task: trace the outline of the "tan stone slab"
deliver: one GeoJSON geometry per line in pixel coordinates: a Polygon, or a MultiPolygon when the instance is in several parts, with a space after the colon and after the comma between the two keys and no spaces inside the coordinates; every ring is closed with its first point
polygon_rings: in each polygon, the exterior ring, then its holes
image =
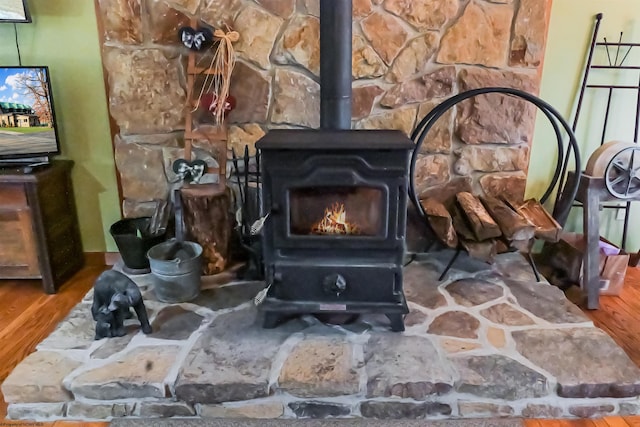
{"type": "Polygon", "coordinates": [[[546,44],[547,30],[551,4],[551,0],[521,0],[515,21],[511,44],[510,59],[510,65],[515,66],[536,67],[540,66],[544,57],[544,51],[546,44]]]}
{"type": "Polygon", "coordinates": [[[457,340],[449,338],[444,338],[439,340],[440,347],[448,353],[453,354],[460,353],[477,349],[482,347],[479,343],[473,343],[466,341],[457,340]]]}
{"type": "Polygon", "coordinates": [[[500,417],[513,416],[515,411],[511,406],[492,403],[480,402],[459,401],[458,406],[460,415],[464,417],[500,417]]]}
{"type": "Polygon", "coordinates": [[[204,418],[240,418],[263,419],[269,419],[278,418],[282,416],[284,412],[284,408],[282,402],[266,402],[262,403],[250,403],[242,405],[232,406],[216,405],[198,404],[198,414],[204,418]]]}
{"type": "Polygon", "coordinates": [[[278,63],[289,64],[298,64],[318,76],[320,71],[320,25],[318,17],[298,15],[289,21],[283,34],[275,50],[274,57],[278,63]]]}
{"type": "Polygon", "coordinates": [[[452,18],[458,13],[458,0],[414,0],[410,1],[402,0],[386,0],[383,7],[388,11],[400,17],[420,31],[428,29],[433,30],[439,30],[452,18]]]}
{"type": "Polygon", "coordinates": [[[431,57],[437,50],[440,41],[438,33],[431,31],[412,40],[402,49],[385,78],[389,82],[395,83],[402,82],[414,75],[425,71],[431,57]]]}
{"type": "Polygon", "coordinates": [[[13,370],[2,384],[2,393],[7,403],[63,402],[72,400],[72,395],[62,384],[64,378],[81,365],[81,363],[63,355],[62,353],[46,351],[37,351],[26,358],[13,370]]]}
{"type": "Polygon", "coordinates": [[[304,126],[306,127],[317,128],[320,124],[319,114],[320,108],[320,88],[318,83],[301,73],[284,69],[278,69],[275,75],[274,96],[275,101],[271,119],[273,123],[304,126]],[[299,95],[304,93],[304,97],[299,95]]]}
{"type": "Polygon", "coordinates": [[[476,64],[491,67],[502,67],[506,65],[507,51],[508,53],[511,31],[511,24],[514,11],[512,5],[493,5],[473,0],[468,5],[457,22],[448,29],[442,39],[440,51],[437,58],[438,62],[448,64],[476,64]],[[468,42],[473,39],[473,43],[468,42]]]}
{"type": "Polygon", "coordinates": [[[375,50],[385,62],[387,64],[391,64],[406,41],[408,36],[407,32],[396,18],[389,14],[374,12],[366,18],[361,21],[361,27],[366,38],[370,41],[372,46],[375,50]]]}
{"type": "Polygon", "coordinates": [[[173,366],[180,350],[180,346],[150,346],[148,347],[139,347],[127,353],[120,358],[103,366],[89,370],[72,379],[70,383],[70,390],[77,396],[92,399],[107,400],[118,399],[152,397],[165,397],[165,388],[164,381],[169,371],[173,366]]]}
{"type": "Polygon", "coordinates": [[[301,342],[292,350],[284,364],[279,376],[279,389],[300,397],[313,397],[334,396],[354,394],[359,391],[359,375],[354,365],[352,344],[336,339],[329,339],[313,338],[301,342]]]}
{"type": "Polygon", "coordinates": [[[181,58],[159,49],[143,49],[127,50],[110,47],[105,49],[103,63],[108,72],[110,113],[124,134],[144,134],[170,132],[184,127],[184,116],[186,105],[186,92],[181,83],[181,58]]]}
{"type": "Polygon", "coordinates": [[[416,116],[417,108],[413,107],[409,108],[402,108],[370,116],[358,122],[356,127],[359,129],[390,129],[399,130],[408,135],[410,135],[413,129],[416,116]]]}
{"type": "MultiPolygon", "coordinates": [[[[452,132],[451,128],[453,113],[454,109],[450,109],[442,116],[437,120],[426,135],[420,150],[421,153],[450,153],[452,145],[452,132]]],[[[440,104],[440,101],[432,101],[421,104],[418,111],[416,126],[417,127],[420,121],[428,115],[434,108],[440,104]]]]}
{"type": "Polygon", "coordinates": [[[244,58],[258,65],[264,69],[270,68],[270,61],[269,57],[283,22],[282,19],[267,12],[256,6],[246,6],[240,13],[235,21],[235,29],[240,35],[239,41],[235,43],[234,47],[239,57],[244,58]]]}
{"type": "Polygon", "coordinates": [[[381,76],[387,71],[387,67],[383,61],[373,48],[368,43],[364,38],[358,35],[354,35],[352,42],[352,75],[354,79],[373,78],[381,76]]]}
{"type": "Polygon", "coordinates": [[[427,332],[431,334],[453,337],[464,338],[478,338],[478,331],[480,323],[473,315],[460,311],[451,311],[442,314],[435,318],[429,327],[427,332]]]}
{"type": "Polygon", "coordinates": [[[502,304],[497,304],[481,311],[482,316],[495,323],[510,326],[522,326],[535,324],[535,321],[531,319],[531,318],[507,303],[500,303],[502,304]]]}

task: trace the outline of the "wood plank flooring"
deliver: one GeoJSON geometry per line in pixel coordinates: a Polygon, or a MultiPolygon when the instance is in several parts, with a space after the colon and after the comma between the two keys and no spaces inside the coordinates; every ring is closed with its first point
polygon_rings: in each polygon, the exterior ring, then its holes
{"type": "MultiPolygon", "coordinates": [[[[54,295],[44,295],[39,281],[0,280],[0,351],[0,384],[22,359],[35,350],[35,346],[50,333],[55,327],[81,299],[91,287],[95,279],[107,267],[103,266],[87,266],[78,273],[54,295]]],[[[640,268],[629,268],[627,274],[623,291],[620,297],[601,297],[601,309],[586,312],[596,325],[609,333],[613,338],[627,353],[634,362],[640,366],[640,268]]],[[[615,416],[601,419],[569,420],[523,420],[523,427],[640,427],[640,417],[623,417],[615,416]]],[[[38,424],[49,427],[105,427],[110,424],[106,422],[81,422],[58,421],[38,424]]],[[[34,425],[33,422],[25,422],[6,420],[6,404],[0,392],[0,426],[23,425],[34,425]]]]}

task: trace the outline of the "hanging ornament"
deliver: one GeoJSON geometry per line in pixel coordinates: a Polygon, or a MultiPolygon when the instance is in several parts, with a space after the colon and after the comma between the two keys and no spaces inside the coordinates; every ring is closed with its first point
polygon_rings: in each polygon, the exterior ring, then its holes
{"type": "MultiPolygon", "coordinates": [[[[202,110],[215,114],[218,108],[218,98],[217,94],[211,92],[203,94],[200,98],[199,105],[202,110]]],[[[223,116],[225,117],[235,108],[236,104],[236,99],[232,95],[228,95],[224,104],[223,111],[223,116]]]]}
{"type": "Polygon", "coordinates": [[[214,30],[214,41],[217,42],[215,46],[212,60],[209,67],[210,70],[216,70],[211,74],[207,74],[199,95],[197,104],[195,108],[202,107],[209,111],[213,116],[216,124],[221,125],[229,111],[235,107],[235,98],[229,95],[231,77],[236,61],[233,43],[239,40],[239,33],[235,31],[230,31],[227,27],[227,32],[221,29],[214,30]],[[208,93],[213,95],[208,102],[202,100],[208,93]],[[216,102],[223,98],[226,102],[216,102]]]}

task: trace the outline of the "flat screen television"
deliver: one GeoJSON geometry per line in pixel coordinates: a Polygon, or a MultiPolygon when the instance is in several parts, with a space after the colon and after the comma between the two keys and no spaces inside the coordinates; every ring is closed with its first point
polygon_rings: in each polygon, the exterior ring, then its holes
{"type": "Polygon", "coordinates": [[[0,0],[0,22],[26,23],[31,22],[31,17],[27,5],[26,0],[0,0]]]}
{"type": "Polygon", "coordinates": [[[37,162],[48,161],[49,156],[60,153],[60,147],[48,69],[46,66],[0,66],[0,164],[37,162]]]}

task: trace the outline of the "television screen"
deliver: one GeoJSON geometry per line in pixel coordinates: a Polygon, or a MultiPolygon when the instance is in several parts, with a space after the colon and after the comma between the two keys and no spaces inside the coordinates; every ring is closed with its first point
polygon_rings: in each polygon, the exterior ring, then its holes
{"type": "Polygon", "coordinates": [[[44,66],[14,67],[0,67],[0,159],[40,158],[59,153],[59,143],[50,84],[48,68],[44,66]]]}
{"type": "Polygon", "coordinates": [[[0,22],[9,22],[24,23],[31,22],[31,18],[27,7],[26,0],[0,0],[0,22]]]}

